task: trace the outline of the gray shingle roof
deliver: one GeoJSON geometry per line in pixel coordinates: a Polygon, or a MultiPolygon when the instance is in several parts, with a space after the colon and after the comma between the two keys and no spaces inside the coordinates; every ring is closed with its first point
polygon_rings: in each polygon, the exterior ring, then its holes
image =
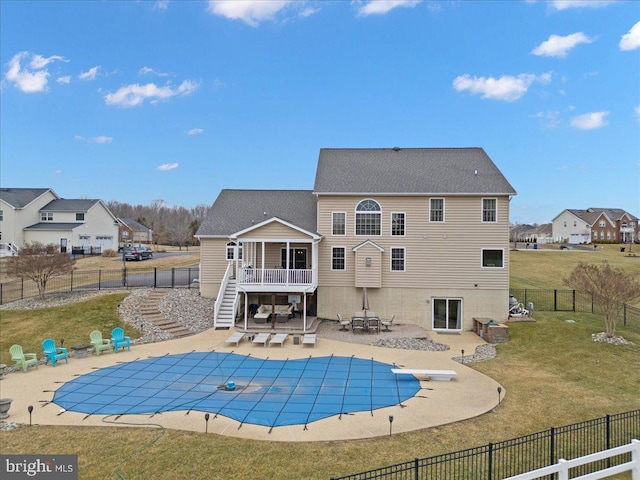
{"type": "Polygon", "coordinates": [[[151,231],[149,228],[130,218],[119,218],[120,222],[133,230],[140,232],[147,232],[151,231]]]}
{"type": "Polygon", "coordinates": [[[276,217],[310,232],[316,232],[316,198],[311,191],[305,190],[237,190],[223,189],[213,205],[210,213],[198,229],[197,236],[226,236],[245,229],[271,218],[276,217]]]}
{"type": "Polygon", "coordinates": [[[516,192],[482,148],[388,148],[386,149],[321,149],[318,164],[314,188],[314,194],[424,194],[496,194],[515,195],[516,192]]]}
{"type": "Polygon", "coordinates": [[[0,198],[7,203],[15,208],[23,208],[33,201],[51,189],[45,188],[0,188],[0,198]]]}
{"type": "Polygon", "coordinates": [[[41,210],[62,212],[63,211],[82,212],[86,212],[94,205],[100,201],[96,199],[57,199],[48,203],[48,204],[41,208],[41,210]]]}
{"type": "Polygon", "coordinates": [[[27,227],[23,230],[36,230],[65,231],[72,230],[83,225],[82,223],[64,223],[44,222],[40,222],[27,227]]]}

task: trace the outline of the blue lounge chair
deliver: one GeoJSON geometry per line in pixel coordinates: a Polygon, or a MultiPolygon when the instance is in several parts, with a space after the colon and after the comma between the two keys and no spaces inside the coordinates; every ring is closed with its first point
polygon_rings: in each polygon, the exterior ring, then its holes
{"type": "Polygon", "coordinates": [[[58,360],[64,359],[67,364],[68,361],[67,349],[62,347],[56,347],[55,340],[48,338],[43,341],[42,346],[44,354],[46,358],[45,365],[50,361],[55,368],[58,360]]]}
{"type": "Polygon", "coordinates": [[[112,330],[112,336],[111,340],[113,345],[114,352],[118,352],[119,347],[126,347],[130,352],[130,337],[124,335],[124,330],[119,327],[112,330]]]}

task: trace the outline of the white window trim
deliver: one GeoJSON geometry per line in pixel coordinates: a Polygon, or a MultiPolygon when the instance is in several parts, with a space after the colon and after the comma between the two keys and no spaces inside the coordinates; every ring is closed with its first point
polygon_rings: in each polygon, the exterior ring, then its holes
{"type": "Polygon", "coordinates": [[[346,246],[339,246],[333,245],[335,246],[331,246],[331,252],[330,261],[331,271],[342,272],[346,271],[347,269],[347,258],[346,254],[347,250],[346,246]],[[342,249],[344,253],[344,268],[342,269],[334,269],[333,261],[334,259],[333,254],[333,250],[335,249],[342,249]]]}
{"type": "Polygon", "coordinates": [[[432,223],[445,223],[446,215],[446,209],[445,207],[446,201],[444,197],[433,197],[429,198],[429,210],[428,214],[429,222],[432,223]],[[434,200],[442,200],[442,219],[441,221],[433,220],[431,218],[431,214],[432,210],[431,201],[434,200]]]}
{"type": "Polygon", "coordinates": [[[390,256],[389,271],[393,273],[404,272],[406,272],[407,262],[406,247],[392,247],[390,250],[390,256]],[[394,270],[393,267],[393,251],[395,250],[398,249],[403,250],[403,269],[401,270],[394,270]]]}
{"type": "Polygon", "coordinates": [[[498,201],[497,197],[483,197],[481,201],[481,223],[498,223],[498,201]],[[486,200],[494,200],[495,202],[495,220],[491,221],[488,221],[484,220],[484,201],[486,200]]]}
{"type": "Polygon", "coordinates": [[[390,212],[390,236],[395,237],[404,237],[406,236],[407,226],[407,216],[406,212],[390,212]],[[394,235],[393,232],[393,215],[396,214],[401,214],[404,216],[404,220],[403,231],[402,235],[394,235]]]}
{"type": "Polygon", "coordinates": [[[347,218],[346,211],[332,211],[331,214],[331,235],[334,236],[346,236],[347,229],[347,225],[346,218],[347,218]],[[334,231],[334,214],[343,214],[344,216],[344,233],[342,234],[335,234],[334,231]]]}
{"type": "Polygon", "coordinates": [[[464,301],[462,297],[431,297],[431,325],[433,331],[449,331],[447,332],[456,331],[464,331],[464,301]],[[439,328],[434,327],[435,319],[435,314],[434,310],[435,306],[435,300],[445,300],[448,302],[452,300],[461,301],[461,328],[457,329],[439,328]]]}
{"type": "Polygon", "coordinates": [[[505,249],[503,248],[482,248],[481,250],[480,265],[482,269],[497,270],[506,268],[505,267],[505,249]],[[487,266],[483,265],[484,251],[502,251],[502,266],[499,267],[495,266],[487,266]]]}

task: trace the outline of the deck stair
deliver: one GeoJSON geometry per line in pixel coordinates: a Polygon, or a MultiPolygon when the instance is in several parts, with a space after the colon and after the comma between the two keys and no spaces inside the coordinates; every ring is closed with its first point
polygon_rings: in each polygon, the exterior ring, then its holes
{"type": "Polygon", "coordinates": [[[180,323],[169,319],[159,310],[159,304],[161,300],[168,291],[159,290],[155,289],[150,293],[140,306],[139,312],[143,316],[145,320],[153,324],[163,330],[174,335],[176,338],[180,338],[193,335],[193,332],[180,323]]]}
{"type": "Polygon", "coordinates": [[[237,295],[236,284],[236,279],[230,279],[225,290],[220,308],[216,318],[215,319],[215,324],[216,328],[221,327],[233,327],[235,314],[233,305],[237,295]]]}

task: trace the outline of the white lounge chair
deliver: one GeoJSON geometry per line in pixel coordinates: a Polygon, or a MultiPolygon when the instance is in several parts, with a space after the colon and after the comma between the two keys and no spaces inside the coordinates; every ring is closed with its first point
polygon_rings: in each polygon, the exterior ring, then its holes
{"type": "Polygon", "coordinates": [[[236,343],[234,345],[239,346],[240,341],[244,338],[246,334],[242,332],[238,332],[236,331],[229,337],[225,340],[225,343],[230,344],[236,343]]]}
{"type": "Polygon", "coordinates": [[[340,314],[337,314],[338,320],[341,326],[340,330],[345,331],[349,330],[347,329],[347,325],[348,327],[351,323],[352,322],[348,319],[343,319],[340,314]]]}
{"type": "Polygon", "coordinates": [[[308,345],[313,345],[314,349],[316,347],[316,343],[317,335],[315,334],[305,334],[303,338],[302,344],[303,346],[308,345]]]}
{"type": "Polygon", "coordinates": [[[271,335],[270,333],[258,333],[254,338],[252,343],[257,344],[262,344],[264,348],[265,347],[266,347],[269,341],[269,339],[271,335]]]}
{"type": "Polygon", "coordinates": [[[381,320],[381,325],[385,327],[384,331],[391,331],[389,327],[392,326],[394,319],[395,315],[392,315],[389,320],[381,320]]]}
{"type": "Polygon", "coordinates": [[[269,347],[270,347],[275,344],[275,345],[279,345],[281,348],[288,337],[288,334],[284,333],[278,333],[271,339],[269,343],[269,347]]]}
{"type": "Polygon", "coordinates": [[[392,369],[392,373],[397,374],[407,374],[417,376],[425,376],[429,377],[429,380],[438,381],[449,381],[457,375],[456,371],[450,370],[433,370],[411,369],[392,369]]]}

